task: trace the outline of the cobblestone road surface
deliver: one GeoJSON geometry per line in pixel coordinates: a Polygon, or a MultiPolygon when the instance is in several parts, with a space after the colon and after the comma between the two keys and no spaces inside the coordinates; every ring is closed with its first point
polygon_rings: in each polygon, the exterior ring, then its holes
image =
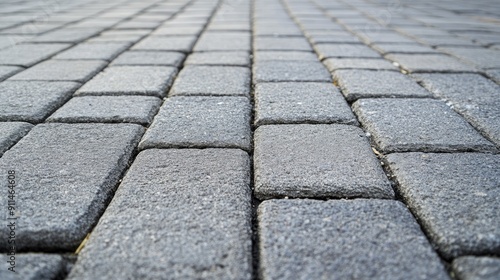
{"type": "Polygon", "coordinates": [[[465,1],[353,0],[47,0],[43,1],[5,0],[0,2],[0,161],[1,261],[0,279],[469,279],[500,279],[500,2],[496,0],[465,1]]]}

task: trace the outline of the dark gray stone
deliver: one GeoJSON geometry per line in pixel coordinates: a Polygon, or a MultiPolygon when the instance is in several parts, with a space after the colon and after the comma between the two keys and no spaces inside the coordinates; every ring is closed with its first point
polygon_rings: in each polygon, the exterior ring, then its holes
{"type": "Polygon", "coordinates": [[[0,84],[0,99],[5,101],[0,103],[0,121],[25,121],[34,123],[41,122],[49,115],[67,101],[80,85],[80,84],[72,82],[59,82],[37,81],[5,81],[0,84]]]}
{"type": "Polygon", "coordinates": [[[399,183],[398,188],[405,201],[421,223],[431,240],[446,259],[450,259],[469,254],[498,254],[500,250],[500,230],[498,226],[500,222],[498,198],[499,197],[498,182],[500,182],[500,155],[473,153],[443,154],[405,153],[403,154],[392,154],[386,157],[390,167],[399,183]]]}
{"type": "Polygon", "coordinates": [[[90,79],[104,68],[107,64],[107,62],[100,60],[48,60],[27,69],[13,76],[8,80],[28,80],[33,81],[37,80],[54,81],[73,81],[83,83],[90,79]]]}
{"type": "Polygon", "coordinates": [[[105,60],[110,61],[114,59],[119,54],[127,49],[131,44],[122,42],[109,42],[107,43],[83,43],[75,46],[65,51],[60,53],[54,57],[54,59],[71,60],[105,60]]]}
{"type": "Polygon", "coordinates": [[[321,63],[316,61],[312,62],[308,61],[260,61],[254,64],[253,73],[253,77],[254,83],[267,82],[331,82],[332,80],[330,74],[327,70],[321,63]]]}
{"type": "Polygon", "coordinates": [[[382,56],[367,46],[360,44],[317,44],[313,46],[320,58],[320,59],[336,57],[353,58],[379,58],[382,56]]]}
{"type": "Polygon", "coordinates": [[[299,124],[297,125],[277,125],[261,126],[256,129],[254,138],[255,148],[254,152],[255,190],[255,195],[260,199],[289,196],[290,197],[356,197],[391,198],[395,195],[363,132],[360,128],[346,125],[332,124],[327,125],[323,124],[317,125],[299,124]]]}
{"type": "Polygon", "coordinates": [[[449,279],[445,269],[411,214],[403,203],[391,200],[375,200],[358,199],[354,200],[335,200],[325,201],[303,200],[274,200],[264,201],[258,208],[260,270],[261,279],[411,279],[449,279]]]}
{"type": "Polygon", "coordinates": [[[140,65],[147,66],[145,65],[164,66],[173,66],[177,67],[181,65],[185,57],[184,53],[176,52],[154,51],[128,51],[123,53],[115,59],[113,60],[112,65],[140,65]]]}
{"type": "Polygon", "coordinates": [[[233,95],[249,96],[250,90],[250,72],[248,68],[242,67],[216,66],[208,66],[188,65],[182,69],[171,90],[170,95],[212,95],[216,96],[227,95],[233,95]]]}
{"type": "Polygon", "coordinates": [[[239,51],[229,52],[196,52],[189,55],[185,63],[187,65],[191,64],[196,65],[204,65],[219,66],[223,65],[230,66],[250,66],[250,56],[247,52],[239,51]]]}
{"type": "Polygon", "coordinates": [[[140,149],[153,148],[191,147],[202,148],[211,147],[240,148],[245,150],[249,150],[251,145],[251,138],[250,119],[251,107],[247,98],[241,97],[172,97],[167,100],[156,117],[139,145],[140,149]]]}
{"type": "Polygon", "coordinates": [[[79,89],[77,95],[146,95],[162,97],[166,95],[166,91],[170,86],[177,72],[176,67],[158,66],[110,66],[79,89]]]}
{"type": "Polygon", "coordinates": [[[259,61],[309,61],[313,62],[318,60],[316,54],[312,52],[296,51],[255,51],[254,54],[254,61],[258,62],[259,61]]]}
{"type": "Polygon", "coordinates": [[[333,71],[341,69],[356,69],[377,70],[399,70],[396,66],[392,64],[388,61],[383,59],[357,58],[330,58],[323,61],[323,62],[329,71],[333,71]]]}
{"type": "Polygon", "coordinates": [[[250,34],[246,32],[204,32],[199,39],[194,48],[194,51],[198,52],[207,51],[245,51],[249,52],[251,48],[250,39],[250,34]]]}
{"type": "Polygon", "coordinates": [[[483,151],[495,151],[495,146],[485,139],[463,119],[442,101],[429,99],[360,99],[353,104],[353,109],[359,120],[372,136],[374,141],[383,153],[416,151],[429,152],[483,151]]]}
{"type": "Polygon", "coordinates": [[[383,54],[396,53],[408,53],[412,54],[427,53],[438,53],[440,52],[428,46],[423,45],[419,44],[405,44],[383,43],[378,43],[376,44],[372,44],[371,47],[383,54]]]}
{"type": "Polygon", "coordinates": [[[452,263],[453,272],[459,280],[495,280],[500,279],[500,258],[492,257],[484,257],[466,256],[455,259],[452,263]]]}
{"type": "Polygon", "coordinates": [[[6,269],[11,266],[8,263],[4,265],[4,269],[0,270],[0,279],[7,280],[47,280],[58,279],[64,275],[65,265],[65,261],[60,255],[52,254],[30,253],[15,255],[16,261],[15,273],[6,269]]]}
{"type": "Polygon", "coordinates": [[[385,57],[390,60],[398,63],[402,68],[408,72],[474,72],[477,70],[471,66],[465,64],[452,57],[446,55],[436,54],[390,54],[385,57]]]}
{"type": "Polygon", "coordinates": [[[23,70],[24,70],[24,68],[15,66],[0,66],[0,82],[6,79],[23,70]]]}
{"type": "Polygon", "coordinates": [[[171,36],[167,37],[159,36],[151,36],[145,38],[136,44],[130,49],[135,50],[139,50],[144,51],[148,50],[165,51],[176,51],[181,52],[188,53],[192,50],[193,46],[197,39],[195,36],[171,36]]]}
{"type": "Polygon", "coordinates": [[[338,70],[333,73],[334,81],[340,88],[348,101],[353,101],[360,98],[383,97],[431,97],[430,93],[408,77],[401,73],[393,71],[352,70],[338,70]]]}
{"type": "Polygon", "coordinates": [[[251,198],[248,155],[241,150],[223,149],[206,149],[202,150],[180,149],[159,150],[151,149],[140,153],[118,189],[114,198],[93,232],[86,246],[81,253],[68,279],[125,279],[130,277],[142,279],[252,279],[251,198]]]}
{"type": "Polygon", "coordinates": [[[16,143],[30,131],[33,125],[28,123],[22,122],[0,122],[0,158],[3,153],[16,143]]]}
{"type": "Polygon", "coordinates": [[[72,45],[66,44],[20,44],[4,49],[0,50],[0,65],[16,65],[25,67],[29,67],[41,61],[46,59],[63,50],[71,46],[72,45]]]}
{"type": "MultiPolygon", "coordinates": [[[[97,221],[123,172],[143,131],[141,126],[133,124],[40,124],[35,127],[0,159],[0,169],[4,175],[9,170],[16,170],[16,202],[17,210],[15,214],[20,224],[16,229],[16,247],[18,251],[74,251],[97,221]]],[[[2,188],[7,189],[7,177],[3,175],[0,180],[2,188]]],[[[7,236],[8,227],[1,227],[0,232],[3,236],[7,236]]],[[[4,210],[7,206],[7,200],[0,200],[0,205],[4,210]]],[[[5,251],[8,245],[4,241],[0,245],[0,250],[5,251]]]]}
{"type": "Polygon", "coordinates": [[[255,125],[274,124],[309,123],[334,123],[357,124],[356,119],[341,94],[333,84],[329,83],[262,83],[255,86],[255,125]]]}
{"type": "Polygon", "coordinates": [[[302,37],[255,37],[253,42],[254,44],[254,50],[262,50],[269,51],[273,50],[278,51],[313,51],[310,45],[306,39],[302,37]]]}
{"type": "Polygon", "coordinates": [[[47,119],[48,122],[67,122],[71,123],[84,122],[92,122],[115,123],[125,122],[136,123],[146,125],[150,123],[161,105],[161,101],[158,97],[142,96],[85,96],[81,97],[75,97],[68,102],[47,119]]]}
{"type": "Polygon", "coordinates": [[[466,62],[474,65],[480,68],[486,68],[484,69],[493,68],[500,68],[500,50],[489,49],[481,48],[457,47],[446,47],[444,48],[439,48],[440,51],[444,51],[466,62]]]}

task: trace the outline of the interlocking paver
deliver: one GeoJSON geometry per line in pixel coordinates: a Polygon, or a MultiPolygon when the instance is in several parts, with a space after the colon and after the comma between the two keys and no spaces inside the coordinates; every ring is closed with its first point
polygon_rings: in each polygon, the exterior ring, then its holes
{"type": "Polygon", "coordinates": [[[73,60],[105,60],[109,61],[113,60],[116,56],[128,48],[132,44],[128,43],[112,42],[106,43],[84,43],[80,44],[54,56],[54,59],[73,60]]]}
{"type": "Polygon", "coordinates": [[[320,58],[320,59],[336,57],[353,58],[379,58],[382,56],[369,47],[362,44],[317,44],[313,46],[320,58]]]}
{"type": "Polygon", "coordinates": [[[269,51],[273,50],[278,51],[312,51],[311,46],[305,38],[297,37],[255,37],[254,42],[254,50],[260,51],[263,50],[269,51]]]}
{"type": "MultiPolygon", "coordinates": [[[[75,250],[97,220],[129,160],[133,150],[143,132],[143,128],[134,124],[40,124],[35,127],[0,159],[0,170],[6,174],[8,170],[15,170],[17,176],[16,199],[19,209],[23,210],[17,214],[23,226],[16,228],[16,249],[26,251],[75,250]]],[[[0,200],[0,206],[6,210],[8,200],[0,200]]],[[[3,236],[7,236],[7,226],[0,229],[3,236]]],[[[3,241],[0,245],[0,250],[6,250],[7,244],[3,241]]],[[[3,177],[1,183],[6,186],[7,177],[3,177]]]]}
{"type": "Polygon", "coordinates": [[[13,145],[17,142],[29,132],[34,125],[28,123],[22,122],[0,122],[0,156],[13,145]]]}
{"type": "Polygon", "coordinates": [[[376,44],[372,44],[371,47],[383,54],[396,53],[406,53],[415,54],[438,53],[440,52],[428,46],[423,45],[419,44],[405,44],[383,43],[378,43],[376,44]]]}
{"type": "Polygon", "coordinates": [[[480,68],[500,68],[500,50],[487,49],[483,48],[454,47],[446,47],[442,48],[439,48],[439,50],[446,52],[462,60],[475,65],[480,68]]]}
{"type": "Polygon", "coordinates": [[[490,257],[482,257],[466,256],[455,259],[452,263],[453,271],[457,278],[461,280],[494,280],[500,278],[500,258],[490,257]]]}
{"type": "Polygon", "coordinates": [[[0,65],[16,65],[20,66],[29,67],[41,61],[46,59],[59,52],[69,47],[69,44],[20,44],[4,49],[0,49],[0,65]]]}
{"type": "Polygon", "coordinates": [[[184,35],[189,35],[198,36],[201,32],[203,30],[203,26],[185,26],[181,27],[178,27],[174,28],[170,27],[161,27],[157,29],[153,32],[151,34],[155,36],[163,36],[184,35]]]}
{"type": "Polygon", "coordinates": [[[24,68],[15,66],[0,66],[0,82],[6,79],[23,70],[24,70],[24,68]]]}
{"type": "Polygon", "coordinates": [[[263,61],[317,61],[317,57],[315,53],[311,52],[297,51],[259,51],[254,53],[254,62],[263,61]]]}
{"type": "Polygon", "coordinates": [[[286,196],[295,197],[361,197],[390,198],[394,195],[389,183],[378,161],[371,151],[369,144],[361,129],[356,127],[336,124],[323,125],[298,124],[300,125],[277,125],[261,126],[255,131],[254,144],[255,195],[261,199],[286,196]]]}
{"type": "Polygon", "coordinates": [[[219,149],[207,149],[201,150],[181,149],[158,150],[152,149],[140,153],[119,188],[113,200],[88,241],[68,279],[96,279],[127,278],[131,275],[138,278],[159,279],[169,278],[176,279],[252,279],[251,246],[251,197],[248,155],[241,150],[219,149]]]}
{"type": "Polygon", "coordinates": [[[253,77],[254,83],[265,82],[331,82],[332,80],[330,75],[326,68],[318,61],[260,61],[254,64],[253,73],[253,77]]]}
{"type": "Polygon", "coordinates": [[[27,280],[50,279],[56,279],[65,274],[65,261],[60,255],[52,254],[30,253],[24,253],[15,255],[17,264],[14,272],[7,270],[7,268],[0,270],[0,278],[6,280],[27,280]]]}
{"type": "Polygon", "coordinates": [[[182,96],[169,98],[162,107],[140,144],[141,149],[149,148],[196,147],[194,148],[216,147],[250,149],[251,143],[250,117],[251,109],[248,99],[243,97],[184,97],[182,96]]]}
{"type": "Polygon", "coordinates": [[[36,123],[41,122],[49,115],[70,98],[72,94],[76,91],[80,84],[72,82],[27,81],[5,81],[0,84],[0,100],[5,100],[5,102],[0,102],[0,121],[24,121],[36,123]]]}
{"type": "Polygon", "coordinates": [[[216,96],[227,95],[235,95],[248,96],[250,91],[250,69],[243,67],[217,66],[210,66],[188,65],[182,69],[171,90],[170,95],[212,95],[216,96]]]}
{"type": "Polygon", "coordinates": [[[498,199],[499,195],[498,184],[500,180],[500,155],[474,153],[444,154],[405,153],[403,154],[392,154],[387,157],[390,167],[399,183],[398,188],[405,201],[421,223],[430,238],[442,255],[449,259],[468,254],[493,254],[500,249],[500,234],[498,210],[498,199]]]}
{"type": "Polygon", "coordinates": [[[187,65],[193,64],[194,65],[201,65],[222,66],[220,65],[229,66],[250,66],[250,56],[247,52],[239,51],[229,51],[227,52],[196,52],[189,55],[185,63],[187,65]]]}
{"type": "Polygon", "coordinates": [[[397,201],[356,199],[323,201],[305,200],[271,200],[263,202],[258,209],[260,272],[262,279],[449,279],[445,269],[420,228],[405,205],[397,201]]]}
{"type": "Polygon", "coordinates": [[[144,51],[148,50],[165,51],[177,51],[187,53],[191,51],[197,38],[194,36],[150,36],[140,41],[131,48],[133,50],[139,50],[144,51]]]}
{"type": "Polygon", "coordinates": [[[353,108],[361,123],[372,136],[374,141],[381,151],[389,153],[394,152],[417,151],[451,152],[458,151],[490,151],[495,150],[494,145],[485,139],[463,119],[442,101],[429,99],[393,99],[381,98],[379,99],[360,99],[353,104],[353,108]]]}
{"type": "Polygon", "coordinates": [[[148,95],[162,97],[166,95],[166,91],[171,84],[177,72],[177,68],[164,66],[110,66],[80,88],[77,93],[79,95],[148,95]]]}
{"type": "Polygon", "coordinates": [[[476,70],[474,67],[467,65],[452,57],[446,55],[436,54],[390,54],[385,57],[388,59],[397,62],[405,70],[409,72],[475,72],[476,70]]]}
{"type": "Polygon", "coordinates": [[[34,81],[38,80],[55,81],[73,81],[83,83],[90,79],[105,67],[108,64],[102,60],[49,60],[38,64],[11,77],[9,80],[17,80],[34,81]]]}
{"type": "Polygon", "coordinates": [[[194,51],[246,51],[250,51],[250,34],[247,32],[207,32],[202,34],[199,39],[194,48],[194,51]]]}
{"type": "Polygon", "coordinates": [[[486,71],[487,76],[489,77],[498,84],[500,84],[500,69],[494,69],[486,71]]]}
{"type": "Polygon", "coordinates": [[[334,123],[357,124],[357,122],[349,107],[336,87],[329,83],[262,83],[255,86],[255,125],[272,124],[313,123],[334,123]]]}
{"type": "Polygon", "coordinates": [[[95,27],[93,28],[70,28],[58,29],[35,37],[27,41],[37,43],[78,43],[96,35],[102,31],[103,28],[95,27]]]}
{"type": "Polygon", "coordinates": [[[323,62],[329,71],[333,71],[343,69],[357,69],[378,70],[399,70],[396,66],[392,64],[388,61],[383,59],[365,58],[361,59],[357,58],[329,58],[323,61],[323,62]]]}
{"type": "Polygon", "coordinates": [[[138,65],[169,66],[173,66],[178,67],[183,61],[185,57],[185,54],[178,52],[152,51],[128,51],[123,53],[115,59],[113,60],[112,65],[138,65]]]}

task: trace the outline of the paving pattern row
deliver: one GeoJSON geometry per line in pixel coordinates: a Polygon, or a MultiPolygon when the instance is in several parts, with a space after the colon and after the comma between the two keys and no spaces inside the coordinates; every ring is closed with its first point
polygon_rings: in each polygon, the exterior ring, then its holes
{"type": "MultiPolygon", "coordinates": [[[[7,217],[15,217],[16,273],[9,272],[5,261],[0,279],[498,279],[500,275],[500,80],[499,4],[494,1],[482,0],[481,4],[458,1],[443,2],[308,0],[185,0],[107,1],[77,0],[48,3],[13,1],[0,3],[0,166],[4,198],[0,202],[7,225],[7,217]],[[8,213],[8,170],[16,171],[15,211],[8,213]]],[[[13,249],[5,237],[0,244],[6,262],[13,249]]],[[[2,236],[12,235],[13,230],[5,226],[0,229],[2,236]]]]}

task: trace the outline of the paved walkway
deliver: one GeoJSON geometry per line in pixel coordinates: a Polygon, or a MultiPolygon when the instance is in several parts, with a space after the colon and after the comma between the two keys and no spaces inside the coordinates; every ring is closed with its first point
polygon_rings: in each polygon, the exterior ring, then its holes
{"type": "Polygon", "coordinates": [[[39,1],[9,0],[0,2],[0,91],[1,253],[0,279],[458,279],[500,279],[500,3],[496,0],[467,1],[347,0],[118,0],[53,0],[39,1]]]}

